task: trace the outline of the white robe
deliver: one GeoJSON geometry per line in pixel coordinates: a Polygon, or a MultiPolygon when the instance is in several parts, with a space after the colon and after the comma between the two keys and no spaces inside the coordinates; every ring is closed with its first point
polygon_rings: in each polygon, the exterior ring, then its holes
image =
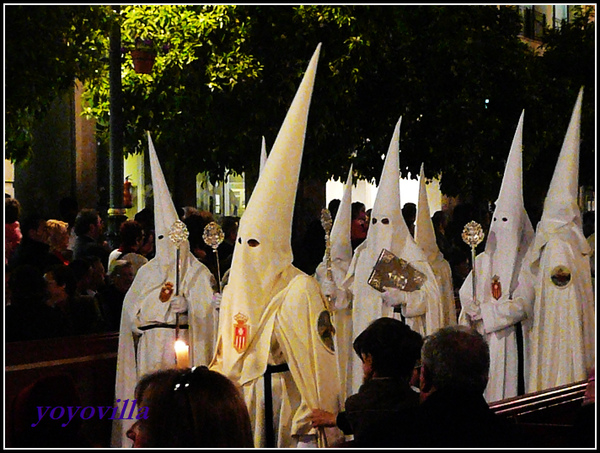
{"type": "MultiPolygon", "coordinates": [[[[332,263],[332,274],[334,283],[338,286],[337,296],[335,302],[332,307],[333,325],[335,329],[335,335],[334,340],[338,369],[339,378],[341,383],[341,400],[344,401],[350,395],[351,387],[351,380],[348,379],[351,362],[351,358],[354,353],[353,346],[352,311],[352,307],[349,293],[345,290],[339,289],[347,272],[350,263],[335,259],[332,263]]],[[[327,279],[327,272],[325,263],[323,262],[316,268],[315,278],[321,283],[327,279]]]]}
{"type": "MultiPolygon", "coordinates": [[[[274,426],[278,448],[296,447],[298,436],[318,434],[308,418],[313,408],[318,408],[335,413],[339,412],[342,406],[335,353],[325,345],[319,334],[319,319],[326,310],[326,303],[316,280],[294,268],[290,267],[281,278],[287,282],[265,308],[259,326],[249,326],[255,331],[247,348],[239,357],[230,373],[223,373],[240,384],[249,410],[254,433],[255,447],[264,447],[266,443],[264,428],[265,417],[263,376],[268,364],[273,365],[287,363],[290,372],[272,374],[274,426]]],[[[223,302],[221,306],[219,347],[210,369],[222,372],[222,342],[233,341],[233,331],[228,328],[233,325],[227,305],[223,302]]],[[[340,440],[343,435],[337,428],[327,429],[327,439],[330,444],[340,440]]],[[[228,291],[226,286],[224,297],[228,291]]]]}
{"type": "Polygon", "coordinates": [[[539,391],[587,379],[595,360],[595,306],[588,255],[583,253],[568,240],[559,234],[551,235],[541,250],[539,265],[533,268],[534,273],[535,301],[532,327],[529,333],[531,340],[531,354],[529,378],[527,385],[527,392],[539,391]],[[561,287],[554,284],[551,278],[553,271],[560,264],[570,271],[571,279],[567,285],[561,287]]]}
{"type": "MultiPolygon", "coordinates": [[[[490,364],[489,379],[484,395],[485,399],[489,403],[516,396],[518,392],[518,354],[516,324],[530,317],[532,308],[532,300],[528,297],[513,297],[507,288],[502,288],[502,296],[497,301],[492,294],[492,273],[489,269],[491,263],[488,254],[484,252],[476,257],[475,267],[477,272],[476,283],[476,298],[480,302],[481,314],[481,320],[475,321],[471,324],[465,312],[465,308],[473,301],[472,280],[472,272],[468,275],[459,291],[461,302],[463,309],[459,317],[459,323],[467,326],[471,325],[483,335],[488,343],[490,351],[490,364]]],[[[527,343],[522,349],[524,369],[527,369],[527,343]]],[[[524,343],[528,342],[525,337],[524,343]]]]}
{"type": "MultiPolygon", "coordinates": [[[[141,331],[140,327],[158,323],[176,324],[176,315],[170,308],[169,302],[162,303],[158,297],[165,281],[175,282],[174,266],[163,266],[156,257],[140,268],[133,283],[124,300],[119,339],[116,381],[115,398],[122,401],[135,399],[135,387],[140,378],[146,374],[158,370],[176,367],[176,360],[174,348],[175,336],[175,328],[157,328],[141,331]]],[[[179,330],[190,346],[190,366],[208,365],[214,352],[214,336],[213,329],[215,312],[212,303],[211,272],[190,254],[187,261],[184,275],[181,279],[179,293],[188,300],[188,318],[189,330],[179,330]]],[[[113,422],[111,447],[129,447],[131,442],[126,436],[127,431],[136,420],[114,418],[113,422]]],[[[123,403],[118,403],[121,408],[123,403]]]]}
{"type": "Polygon", "coordinates": [[[441,295],[441,307],[442,323],[440,327],[455,325],[457,324],[457,316],[453,285],[451,269],[450,265],[447,260],[444,259],[442,254],[440,252],[434,260],[428,260],[430,265],[437,280],[441,295]]]}
{"type": "MultiPolygon", "coordinates": [[[[352,326],[354,339],[367,328],[370,323],[381,317],[398,317],[393,308],[383,305],[382,294],[367,283],[373,269],[379,257],[381,250],[375,252],[368,247],[368,237],[355,251],[354,256],[343,284],[352,294],[352,326]]],[[[426,281],[419,290],[404,293],[407,300],[406,305],[402,305],[401,314],[405,319],[405,323],[413,330],[425,336],[434,332],[442,326],[442,310],[440,305],[441,295],[437,280],[430,265],[427,261],[417,261],[408,259],[409,264],[427,276],[426,281]]],[[[351,359],[352,363],[351,369],[352,393],[357,393],[363,379],[362,364],[361,360],[354,354],[351,359]]],[[[405,260],[407,256],[425,256],[411,237],[406,241],[413,241],[411,245],[405,246],[402,251],[389,250],[405,260]],[[413,249],[404,254],[405,249],[412,246],[413,249]]]]}

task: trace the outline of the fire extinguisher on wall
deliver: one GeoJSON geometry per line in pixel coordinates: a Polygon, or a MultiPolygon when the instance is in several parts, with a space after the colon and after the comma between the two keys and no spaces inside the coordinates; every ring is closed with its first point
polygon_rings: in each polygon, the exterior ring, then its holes
{"type": "Polygon", "coordinates": [[[128,175],[125,179],[124,185],[123,202],[123,207],[127,209],[133,207],[132,196],[132,185],[130,181],[129,182],[129,177],[128,175]]]}

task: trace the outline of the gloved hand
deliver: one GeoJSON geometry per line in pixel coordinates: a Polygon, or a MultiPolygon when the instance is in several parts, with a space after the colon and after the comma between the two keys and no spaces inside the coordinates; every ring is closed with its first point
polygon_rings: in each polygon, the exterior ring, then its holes
{"type": "Polygon", "coordinates": [[[213,306],[217,311],[218,309],[219,311],[222,298],[222,293],[217,292],[213,293],[213,294],[211,302],[213,306]]]}
{"type": "Polygon", "coordinates": [[[470,320],[473,321],[481,320],[481,311],[480,304],[478,301],[474,300],[469,304],[465,305],[464,310],[470,320]]]}
{"type": "Polygon", "coordinates": [[[407,303],[407,297],[405,292],[396,288],[390,287],[384,287],[384,292],[382,293],[382,297],[384,305],[391,307],[395,307],[407,303]]]}
{"type": "Polygon", "coordinates": [[[176,313],[182,313],[187,312],[188,308],[188,305],[187,300],[184,296],[178,295],[173,295],[170,302],[170,307],[173,312],[176,313]]]}
{"type": "Polygon", "coordinates": [[[351,297],[347,290],[338,288],[336,292],[335,300],[331,308],[334,310],[340,310],[349,308],[350,304],[351,297]]]}
{"type": "Polygon", "coordinates": [[[326,298],[328,297],[332,302],[334,302],[336,298],[337,290],[337,286],[332,280],[326,279],[325,280],[321,282],[321,289],[326,298]]]}

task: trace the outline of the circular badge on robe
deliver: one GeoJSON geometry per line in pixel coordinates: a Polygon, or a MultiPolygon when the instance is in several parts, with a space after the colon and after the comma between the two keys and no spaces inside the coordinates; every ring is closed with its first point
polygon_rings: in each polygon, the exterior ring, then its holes
{"type": "Polygon", "coordinates": [[[554,268],[551,272],[550,278],[554,285],[560,288],[565,287],[571,282],[572,275],[570,270],[566,266],[560,265],[554,268]]]}
{"type": "Polygon", "coordinates": [[[320,313],[318,320],[317,328],[319,336],[323,344],[332,354],[335,350],[334,341],[335,329],[331,321],[331,316],[329,311],[325,310],[320,313]]]}

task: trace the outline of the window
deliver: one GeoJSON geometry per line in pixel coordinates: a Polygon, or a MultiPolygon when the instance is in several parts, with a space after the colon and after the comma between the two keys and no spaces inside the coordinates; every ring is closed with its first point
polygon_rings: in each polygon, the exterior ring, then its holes
{"type": "Polygon", "coordinates": [[[546,22],[546,14],[544,14],[544,6],[540,5],[524,5],[519,7],[520,11],[523,16],[523,36],[527,38],[537,40],[541,39],[546,22]]]}

